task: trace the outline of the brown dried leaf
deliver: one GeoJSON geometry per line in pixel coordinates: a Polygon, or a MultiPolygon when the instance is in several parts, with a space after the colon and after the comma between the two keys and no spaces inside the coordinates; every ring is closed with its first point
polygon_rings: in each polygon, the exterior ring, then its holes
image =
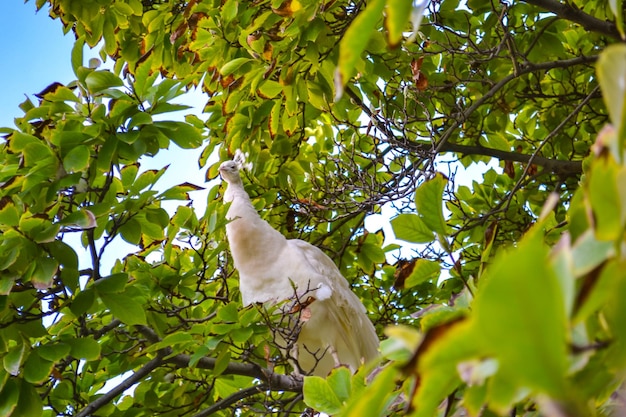
{"type": "Polygon", "coordinates": [[[497,227],[497,222],[495,221],[489,225],[485,231],[484,237],[485,239],[485,245],[488,245],[493,242],[494,239],[496,235],[497,227]]]}
{"type": "Polygon", "coordinates": [[[428,81],[426,77],[421,70],[422,65],[423,61],[423,57],[416,58],[418,59],[413,59],[410,65],[412,73],[412,78],[416,86],[419,91],[424,91],[428,86],[428,81]]]}
{"type": "Polygon", "coordinates": [[[405,284],[406,279],[410,276],[414,269],[417,259],[408,260],[400,259],[396,265],[396,270],[394,274],[394,282],[393,287],[398,290],[403,289],[405,284]]]}
{"type": "Polygon", "coordinates": [[[302,8],[302,7],[298,0],[287,0],[281,4],[278,8],[272,8],[272,11],[280,16],[285,17],[289,17],[293,15],[297,11],[302,8]]]}
{"type": "Polygon", "coordinates": [[[186,32],[188,28],[188,26],[187,22],[182,22],[177,28],[170,36],[170,41],[172,44],[186,32]]]}
{"type": "Polygon", "coordinates": [[[515,172],[514,165],[512,161],[506,160],[508,161],[505,161],[504,173],[512,179],[515,177],[515,172]]]}
{"type": "Polygon", "coordinates": [[[267,42],[264,46],[263,57],[265,60],[270,61],[272,58],[273,51],[273,47],[271,43],[269,42],[267,42]]]}

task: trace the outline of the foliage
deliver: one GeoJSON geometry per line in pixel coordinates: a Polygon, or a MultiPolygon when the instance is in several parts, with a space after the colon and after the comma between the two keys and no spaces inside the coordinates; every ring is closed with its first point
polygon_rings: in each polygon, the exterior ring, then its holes
{"type": "Polygon", "coordinates": [[[302,413],[307,406],[326,413],[344,415],[563,415],[610,414],[618,409],[626,359],[626,312],[619,298],[626,290],[623,248],[626,215],[624,117],[626,50],[618,42],[623,32],[622,2],[530,0],[524,2],[432,1],[424,10],[399,1],[201,0],[35,0],[77,37],[71,60],[77,80],[67,85],[54,84],[21,105],[22,114],[0,144],[0,414],[10,416],[113,416],[302,413]],[[191,193],[202,187],[184,180],[170,188],[158,183],[168,168],[142,170],[143,159],[175,148],[203,150],[199,162],[213,181],[219,163],[241,148],[253,164],[245,185],[265,218],[285,235],[307,239],[331,255],[365,305],[383,340],[381,362],[364,365],[354,376],[340,367],[327,378],[297,378],[277,348],[280,323],[291,322],[266,306],[241,308],[237,277],[228,254],[220,183],[210,181],[205,211],[191,204],[191,193]],[[188,107],[178,104],[192,87],[207,94],[202,118],[189,115],[182,122],[170,114],[188,107]],[[84,47],[97,47],[102,58],[111,62],[112,71],[85,66],[84,47]],[[384,213],[385,228],[364,227],[367,220],[384,213]],[[122,240],[134,249],[119,255],[122,240]],[[107,256],[117,258],[110,269],[102,262],[107,256]]]}

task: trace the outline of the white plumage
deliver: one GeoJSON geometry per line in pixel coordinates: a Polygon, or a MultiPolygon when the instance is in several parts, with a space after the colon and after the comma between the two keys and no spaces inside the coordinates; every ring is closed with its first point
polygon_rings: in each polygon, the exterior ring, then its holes
{"type": "Polygon", "coordinates": [[[219,171],[228,185],[224,197],[225,203],[231,203],[227,215],[229,222],[226,227],[227,235],[234,264],[239,273],[240,287],[244,306],[253,303],[278,302],[294,298],[294,284],[298,295],[312,303],[306,305],[307,315],[297,341],[296,351],[291,353],[298,358],[298,363],[303,372],[326,376],[333,367],[343,364],[354,370],[362,363],[374,359],[378,354],[378,337],[362,303],[351,290],[347,282],[331,259],[318,248],[300,239],[287,239],[259,216],[245,191],[239,173],[239,164],[233,160],[221,164],[219,171]]]}

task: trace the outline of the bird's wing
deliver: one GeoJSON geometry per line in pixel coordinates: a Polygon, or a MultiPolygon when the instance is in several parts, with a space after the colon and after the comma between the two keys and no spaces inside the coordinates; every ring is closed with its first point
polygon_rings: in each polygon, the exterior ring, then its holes
{"type": "MultiPolygon", "coordinates": [[[[330,287],[332,294],[326,305],[330,316],[341,329],[340,335],[346,346],[359,357],[363,357],[368,361],[377,355],[379,341],[374,328],[366,314],[366,310],[359,298],[353,293],[348,283],[332,260],[318,248],[304,241],[297,239],[288,240],[289,245],[300,253],[299,258],[309,272],[308,273],[312,289],[321,284],[330,287]]],[[[300,280],[306,276],[305,268],[301,268],[300,280]]]]}

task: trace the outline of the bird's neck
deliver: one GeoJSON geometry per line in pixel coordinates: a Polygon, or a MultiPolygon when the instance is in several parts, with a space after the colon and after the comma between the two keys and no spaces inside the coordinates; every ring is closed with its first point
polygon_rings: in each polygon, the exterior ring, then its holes
{"type": "Polygon", "coordinates": [[[243,184],[239,181],[240,182],[234,182],[229,184],[225,192],[224,197],[224,202],[228,203],[232,203],[236,199],[242,199],[239,201],[245,201],[250,202],[249,196],[243,188],[243,184]]]}

